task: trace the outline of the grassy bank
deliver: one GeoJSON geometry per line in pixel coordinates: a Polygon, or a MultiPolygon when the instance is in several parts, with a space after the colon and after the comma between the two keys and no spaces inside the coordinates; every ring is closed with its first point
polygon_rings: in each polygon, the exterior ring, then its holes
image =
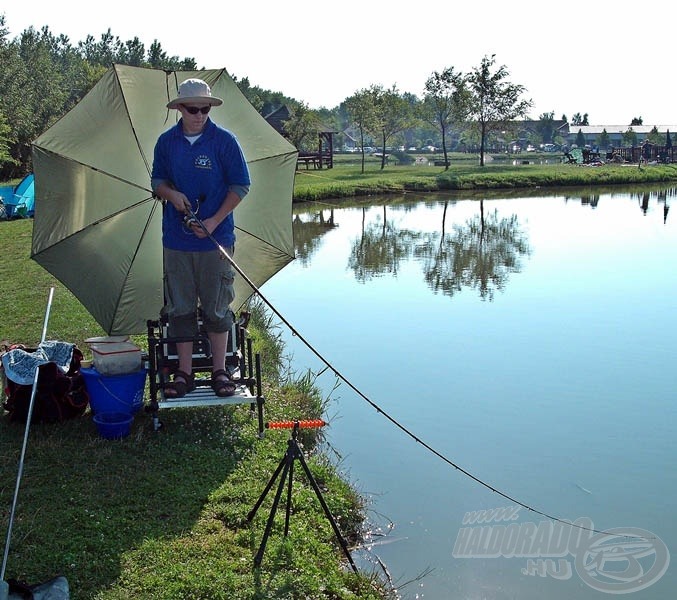
{"type": "Polygon", "coordinates": [[[302,168],[297,171],[294,189],[294,200],[299,202],[382,193],[421,191],[512,189],[525,188],[641,184],[677,181],[677,164],[643,166],[640,170],[637,165],[615,165],[591,166],[560,164],[517,164],[504,160],[491,160],[483,168],[466,160],[452,160],[448,170],[427,163],[410,166],[388,165],[381,171],[378,159],[370,158],[363,174],[358,159],[341,157],[333,169],[309,170],[302,168]]]}
{"type": "MultiPolygon", "coordinates": [[[[60,573],[68,579],[73,600],[183,599],[354,598],[386,598],[382,583],[371,573],[354,574],[346,565],[328,520],[300,468],[295,470],[289,537],[283,537],[285,509],[280,508],[259,569],[254,568],[253,559],[260,545],[274,494],[270,493],[250,525],[247,517],[287,449],[288,431],[268,431],[263,439],[257,438],[256,423],[246,407],[179,408],[161,412],[164,428],[155,433],[149,415],[137,414],[129,437],[114,442],[100,438],[89,415],[64,423],[31,427],[5,579],[16,578],[36,584],[60,573]]],[[[29,258],[32,220],[0,222],[0,278],[5,292],[0,296],[1,338],[34,346],[40,340],[49,288],[56,287],[47,338],[73,342],[84,348],[85,338],[103,333],[73,296],[29,258]]],[[[263,360],[266,420],[317,418],[323,414],[323,401],[307,376],[280,377],[285,353],[265,311],[256,306],[251,330],[263,360]]],[[[308,462],[346,539],[358,540],[364,509],[363,499],[338,475],[333,465],[316,449],[316,433],[302,429],[301,443],[309,453],[308,462]]],[[[4,415],[0,419],[0,529],[6,534],[25,427],[10,423],[4,415]]]]}
{"type": "MultiPolygon", "coordinates": [[[[296,203],[334,198],[414,191],[484,190],[550,188],[581,186],[605,186],[656,183],[677,181],[677,164],[639,166],[635,164],[593,166],[562,164],[559,155],[545,154],[505,155],[488,156],[484,167],[479,166],[477,156],[453,152],[450,156],[450,167],[446,170],[442,167],[434,166],[434,161],[443,159],[442,155],[419,155],[413,157],[414,165],[387,164],[382,171],[380,159],[370,155],[366,157],[364,172],[362,172],[361,159],[358,154],[339,154],[335,156],[334,169],[306,169],[302,167],[296,172],[293,196],[296,203]]],[[[17,185],[18,179],[1,185],[17,185]]]]}

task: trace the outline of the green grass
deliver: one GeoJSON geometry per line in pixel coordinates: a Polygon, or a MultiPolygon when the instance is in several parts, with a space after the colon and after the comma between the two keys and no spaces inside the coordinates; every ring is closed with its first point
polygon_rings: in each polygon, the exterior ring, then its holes
{"type": "MultiPolygon", "coordinates": [[[[419,191],[518,189],[544,187],[590,186],[639,184],[677,181],[677,164],[644,166],[641,170],[635,165],[605,165],[601,166],[571,165],[558,163],[544,164],[514,164],[503,155],[488,161],[483,168],[478,165],[476,160],[460,159],[454,153],[451,157],[451,165],[448,170],[426,164],[402,166],[394,164],[381,169],[379,160],[371,157],[366,161],[363,174],[360,159],[353,155],[338,155],[333,169],[314,170],[302,168],[296,172],[294,199],[298,201],[313,201],[333,198],[396,192],[419,191]]],[[[427,155],[425,159],[441,159],[441,156],[427,155]]],[[[528,156],[528,160],[538,160],[539,157],[528,156]]],[[[557,156],[550,156],[548,160],[556,160],[557,156]]],[[[527,159],[521,154],[518,160],[527,159]]]]}
{"type": "MultiPolygon", "coordinates": [[[[60,574],[68,578],[72,600],[158,599],[385,598],[390,594],[374,572],[355,574],[348,568],[329,522],[300,467],[294,473],[289,537],[283,537],[285,506],[279,506],[260,569],[252,563],[260,544],[274,493],[268,496],[250,524],[247,517],[287,449],[288,431],[267,431],[264,439],[258,439],[256,423],[247,406],[163,409],[160,414],[164,427],[156,433],[149,416],[142,412],[136,415],[130,436],[116,442],[100,438],[89,415],[60,424],[31,426],[5,577],[36,583],[60,574]]],[[[40,341],[50,286],[56,287],[46,337],[77,343],[102,331],[71,294],[29,258],[32,220],[0,222],[1,275],[4,292],[0,297],[1,339],[33,345],[40,341]]],[[[256,304],[250,329],[264,361],[265,420],[320,418],[325,407],[310,375],[282,375],[286,361],[273,318],[256,304]]],[[[302,430],[300,440],[309,454],[307,460],[346,539],[359,541],[366,504],[322,453],[317,451],[317,432],[302,430]]],[[[0,416],[0,529],[6,534],[25,429],[0,416]]]]}

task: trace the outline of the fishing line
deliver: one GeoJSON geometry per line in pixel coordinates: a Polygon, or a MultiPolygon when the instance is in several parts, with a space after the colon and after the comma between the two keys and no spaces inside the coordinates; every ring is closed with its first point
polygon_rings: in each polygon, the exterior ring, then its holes
{"type": "MultiPolygon", "coordinates": [[[[360,397],[379,413],[405,434],[441,460],[481,486],[529,511],[553,521],[593,533],[617,536],[604,530],[587,527],[573,523],[538,509],[515,498],[509,494],[498,489],[454,462],[442,453],[423,440],[368,397],[345,376],[332,365],[274,306],[248,277],[190,209],[187,209],[190,217],[201,227],[203,231],[227,259],[238,273],[261,299],[303,344],[342,381],[360,397]]],[[[655,539],[636,536],[621,536],[626,538],[639,539],[655,539]]]]}

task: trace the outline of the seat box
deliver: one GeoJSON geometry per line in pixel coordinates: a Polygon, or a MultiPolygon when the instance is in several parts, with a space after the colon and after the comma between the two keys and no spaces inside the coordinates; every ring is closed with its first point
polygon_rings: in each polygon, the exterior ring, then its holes
{"type": "Polygon", "coordinates": [[[106,336],[90,337],[84,341],[89,345],[96,344],[103,344],[118,343],[129,342],[129,335],[118,335],[116,336],[106,336]]]}
{"type": "Polygon", "coordinates": [[[104,375],[115,375],[135,372],[142,368],[142,360],[141,349],[131,342],[121,342],[117,343],[94,343],[89,345],[93,356],[93,365],[98,372],[104,375]]]}

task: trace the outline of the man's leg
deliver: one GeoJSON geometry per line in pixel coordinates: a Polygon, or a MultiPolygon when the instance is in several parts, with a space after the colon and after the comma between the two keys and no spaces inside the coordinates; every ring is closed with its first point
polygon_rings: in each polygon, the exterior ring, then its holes
{"type": "Polygon", "coordinates": [[[226,369],[226,359],[228,336],[228,332],[218,333],[212,332],[208,334],[212,349],[212,381],[211,385],[215,394],[220,397],[226,397],[234,395],[236,390],[236,386],[231,380],[226,369]]]}
{"type": "MultiPolygon", "coordinates": [[[[227,258],[222,255],[220,251],[203,253],[199,270],[199,295],[205,329],[210,340],[212,355],[212,387],[217,396],[228,396],[234,394],[235,386],[231,383],[226,370],[226,361],[228,334],[232,326],[232,313],[230,309],[230,305],[234,298],[234,290],[233,286],[235,272],[227,258]]],[[[232,248],[228,254],[232,257],[232,248]]]]}
{"type": "MultiPolygon", "coordinates": [[[[197,297],[194,280],[192,257],[187,253],[164,249],[165,277],[165,292],[166,308],[169,320],[169,337],[195,337],[197,333],[197,321],[196,317],[197,297]]],[[[174,377],[174,382],[165,387],[165,396],[170,397],[180,397],[193,388],[192,367],[193,341],[176,342],[176,347],[178,359],[178,370],[174,377]]]]}
{"type": "Polygon", "coordinates": [[[177,342],[176,346],[179,364],[178,365],[178,369],[190,375],[192,372],[192,364],[193,342],[177,342]]]}
{"type": "Polygon", "coordinates": [[[228,336],[228,332],[208,332],[208,336],[211,344],[212,362],[213,371],[225,370],[226,364],[226,359],[228,336]]]}

